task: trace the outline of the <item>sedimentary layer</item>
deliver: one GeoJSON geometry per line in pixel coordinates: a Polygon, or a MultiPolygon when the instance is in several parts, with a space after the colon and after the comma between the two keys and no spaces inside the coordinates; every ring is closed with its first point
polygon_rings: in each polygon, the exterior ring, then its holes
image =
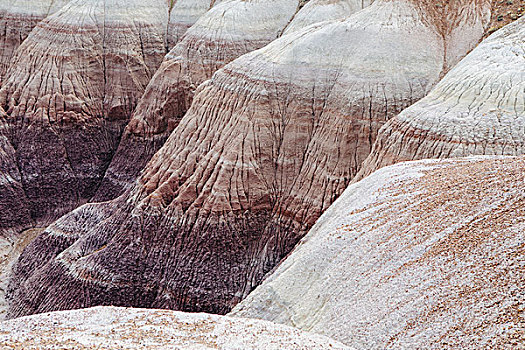
{"type": "Polygon", "coordinates": [[[521,19],[500,30],[485,40],[458,65],[423,99],[401,113],[386,124],[380,132],[371,155],[366,161],[360,174],[360,178],[383,166],[402,161],[430,158],[446,158],[473,155],[519,155],[525,153],[525,57],[525,19],[521,19]]]}
{"type": "Polygon", "coordinates": [[[478,157],[452,160],[431,160],[403,163],[382,169],[350,187],[325,213],[293,252],[262,284],[234,309],[232,315],[265,319],[328,335],[350,346],[367,349],[448,348],[476,349],[516,348],[525,342],[523,323],[525,272],[523,268],[525,220],[525,199],[523,188],[525,177],[525,158],[500,158],[478,157]]]}
{"type": "Polygon", "coordinates": [[[32,316],[0,323],[0,342],[4,347],[16,349],[33,350],[45,348],[55,348],[76,350],[99,349],[113,350],[122,349],[160,350],[171,349],[204,350],[211,349],[234,350],[239,349],[254,350],[265,349],[269,350],[328,349],[351,349],[326,337],[297,330],[293,328],[258,320],[251,320],[203,314],[187,314],[173,311],[119,308],[113,307],[97,307],[88,309],[64,312],[58,312],[32,316]]]}
{"type": "MultiPolygon", "coordinates": [[[[199,87],[191,107],[163,147],[155,155],[132,188],[115,200],[81,207],[52,225],[24,251],[15,268],[9,292],[11,317],[39,312],[104,304],[167,308],[224,313],[245,297],[280,260],[285,257],[319,217],[345,189],[369,153],[378,130],[390,118],[425,95],[437,81],[445,68],[445,45],[452,45],[437,26],[462,27],[465,20],[475,24],[486,17],[481,6],[474,12],[470,1],[456,3],[450,13],[443,12],[451,22],[444,22],[434,8],[410,1],[378,1],[342,22],[324,23],[284,36],[261,49],[245,55],[227,65],[199,87]]],[[[483,34],[481,28],[477,37],[467,33],[455,47],[474,45],[483,34]]]]}

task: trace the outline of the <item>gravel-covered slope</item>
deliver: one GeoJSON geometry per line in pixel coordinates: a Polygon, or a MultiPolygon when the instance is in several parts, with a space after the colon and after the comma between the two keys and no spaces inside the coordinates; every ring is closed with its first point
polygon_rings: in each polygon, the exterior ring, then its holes
{"type": "Polygon", "coordinates": [[[35,350],[47,349],[76,350],[101,349],[108,350],[210,350],[214,349],[227,350],[299,350],[320,349],[341,350],[349,348],[326,337],[297,330],[293,328],[258,320],[251,320],[203,314],[187,314],[170,311],[105,307],[63,312],[57,312],[26,317],[0,323],[0,343],[4,349],[35,350]]]}
{"type": "Polygon", "coordinates": [[[478,157],[453,160],[408,162],[384,168],[348,188],[342,196],[329,208],[299,245],[273,273],[233,311],[232,315],[265,319],[328,335],[350,346],[366,349],[518,349],[524,344],[525,272],[524,266],[525,246],[525,158],[501,158],[478,157]]]}

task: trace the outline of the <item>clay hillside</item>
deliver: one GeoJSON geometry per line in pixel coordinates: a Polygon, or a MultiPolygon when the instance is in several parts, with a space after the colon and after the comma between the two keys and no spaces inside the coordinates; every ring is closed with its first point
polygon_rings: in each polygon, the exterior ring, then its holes
{"type": "Polygon", "coordinates": [[[43,19],[57,11],[69,1],[65,0],[43,0],[39,1],[17,0],[2,0],[0,3],[0,40],[1,44],[0,49],[0,86],[16,50],[27,37],[33,28],[43,19]]]}
{"type": "Polygon", "coordinates": [[[14,54],[0,91],[0,104],[6,112],[3,131],[16,151],[14,155],[25,194],[24,204],[28,207],[32,218],[38,225],[44,225],[90,199],[109,162],[118,142],[121,131],[151,77],[160,64],[165,53],[165,34],[168,21],[168,7],[163,0],[135,1],[124,12],[118,0],[101,2],[94,1],[72,1],[53,15],[40,22],[14,54]]]}
{"type": "Polygon", "coordinates": [[[145,93],[124,133],[121,142],[95,199],[99,201],[115,198],[131,185],[145,165],[165,141],[171,132],[178,124],[191,104],[194,92],[200,84],[209,79],[217,70],[245,53],[261,48],[277,38],[292,19],[298,7],[298,2],[289,0],[227,0],[217,5],[203,16],[188,31],[179,44],[172,49],[148,86],[145,93]]]}
{"type": "Polygon", "coordinates": [[[52,342],[53,319],[64,332],[55,346],[90,348],[125,347],[140,338],[146,348],[245,348],[320,348],[338,344],[304,331],[323,334],[355,349],[426,348],[514,348],[523,343],[523,310],[521,260],[524,235],[525,75],[525,1],[475,0],[84,0],[0,1],[0,318],[34,317],[0,323],[0,341],[29,350],[52,342]],[[287,327],[231,316],[269,319],[287,327]],[[187,315],[161,309],[232,316],[187,315]],[[115,343],[107,343],[113,331],[121,334],[115,343]],[[78,328],[78,336],[66,332],[78,328]]]}

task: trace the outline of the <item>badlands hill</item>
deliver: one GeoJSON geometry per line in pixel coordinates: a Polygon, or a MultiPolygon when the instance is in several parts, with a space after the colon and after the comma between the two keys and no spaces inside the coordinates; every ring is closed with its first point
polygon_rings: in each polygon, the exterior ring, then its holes
{"type": "MultiPolygon", "coordinates": [[[[39,1],[35,2],[19,1],[1,2],[0,21],[2,25],[2,69],[7,68],[7,74],[0,95],[0,315],[5,310],[4,299],[10,266],[27,243],[33,238],[36,231],[27,229],[44,226],[89,199],[97,188],[116,148],[122,130],[149,80],[160,64],[166,52],[169,6],[162,0],[130,2],[109,1],[73,1],[68,3],[39,1]],[[37,24],[45,15],[57,12],[37,24]]],[[[181,1],[171,12],[184,10],[181,1]]],[[[172,16],[170,23],[177,22],[172,16]]]]}
{"type": "MultiPolygon", "coordinates": [[[[172,45],[176,44],[185,31],[217,1],[178,1],[170,5],[166,0],[126,1],[112,0],[90,1],[72,1],[36,25],[44,17],[33,13],[51,13],[59,8],[60,1],[38,3],[33,7],[30,2],[1,3],[7,10],[0,14],[0,19],[6,22],[2,34],[4,38],[5,77],[0,94],[1,133],[13,150],[12,164],[4,169],[17,168],[18,176],[12,177],[24,194],[0,197],[1,210],[20,207],[24,213],[28,211],[33,225],[45,226],[67,212],[90,200],[98,188],[120,141],[121,135],[146,87],[172,45]],[[19,14],[25,11],[31,19],[31,26],[19,14]],[[23,29],[19,34],[16,24],[23,29]],[[18,40],[15,46],[13,36],[18,40]]],[[[12,223],[1,221],[0,232],[15,229],[26,224],[20,220],[15,228],[12,223]]]]}
{"type": "Polygon", "coordinates": [[[446,6],[436,7],[432,1],[379,1],[341,21],[317,24],[283,36],[261,49],[242,56],[218,71],[197,89],[192,105],[161,149],[154,156],[132,188],[113,201],[85,205],[56,221],[26,248],[14,268],[8,293],[11,317],[47,311],[109,304],[225,313],[245,297],[280,260],[287,255],[319,217],[345,189],[370,151],[378,130],[386,121],[426,95],[451,66],[479,42],[490,19],[490,1],[450,1],[446,6]]]}
{"type": "Polygon", "coordinates": [[[232,315],[260,318],[327,335],[357,349],[425,349],[429,348],[480,349],[517,349],[525,343],[523,324],[525,273],[523,268],[525,220],[525,158],[480,157],[449,160],[430,160],[404,163],[384,168],[348,188],[344,193],[324,214],[292,253],[262,284],[234,309],[232,315]]]}
{"type": "Polygon", "coordinates": [[[227,0],[217,5],[197,21],[167,56],[148,86],[132,118],[125,131],[117,151],[94,200],[102,201],[114,198],[130,187],[140,172],[153,155],[163,144],[189,108],[193,100],[195,92],[202,83],[211,78],[216,71],[242,55],[263,47],[293,28],[296,30],[309,24],[346,17],[368,5],[371,2],[341,0],[333,1],[311,1],[298,12],[298,1],[282,0],[253,0],[249,1],[227,0]],[[304,17],[309,18],[306,24],[304,17]]]}
{"type": "Polygon", "coordinates": [[[210,349],[231,350],[281,350],[320,349],[341,350],[350,348],[323,336],[303,332],[293,328],[262,321],[201,314],[187,314],[170,311],[118,308],[111,307],[98,307],[90,309],[43,314],[0,323],[0,343],[4,348],[30,350],[50,349],[73,350],[102,349],[108,350],[133,349],[150,350],[206,350],[210,349]]]}
{"type": "Polygon", "coordinates": [[[167,39],[167,51],[174,47],[182,38],[185,33],[195,22],[215,5],[219,4],[222,0],[169,0],[169,19],[167,39]]]}
{"type": "Polygon", "coordinates": [[[392,119],[382,128],[370,156],[365,162],[359,178],[366,175],[383,166],[406,160],[433,158],[446,158],[473,155],[519,155],[525,153],[525,68],[525,17],[500,30],[485,40],[450,72],[444,78],[427,96],[392,119]]]}

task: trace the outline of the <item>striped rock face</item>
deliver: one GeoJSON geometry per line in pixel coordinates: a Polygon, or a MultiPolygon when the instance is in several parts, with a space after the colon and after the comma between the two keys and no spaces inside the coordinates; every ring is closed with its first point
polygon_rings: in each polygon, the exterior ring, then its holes
{"type": "Polygon", "coordinates": [[[94,199],[99,202],[116,197],[133,184],[139,173],[157,150],[161,147],[191,105],[195,91],[199,85],[210,78],[220,68],[244,54],[263,47],[278,37],[297,11],[298,0],[227,0],[218,4],[201,18],[186,34],[180,43],[173,48],[150,83],[127,128],[117,152],[105,176],[103,183],[94,199]]]}
{"type": "Polygon", "coordinates": [[[311,0],[295,15],[293,20],[287,27],[284,33],[285,34],[300,30],[312,24],[333,20],[341,20],[348,17],[352,14],[370,5],[374,0],[311,0]]]}
{"type": "Polygon", "coordinates": [[[370,349],[426,349],[431,348],[486,349],[518,348],[524,343],[523,322],[525,272],[523,268],[525,220],[525,199],[523,188],[525,177],[525,158],[498,158],[478,157],[441,161],[426,161],[403,163],[382,169],[350,187],[323,215],[305,238],[282,264],[262,284],[234,309],[232,316],[261,318],[324,334],[355,348],[370,349]]]}
{"type": "Polygon", "coordinates": [[[224,350],[257,350],[261,349],[274,350],[322,349],[339,350],[351,349],[326,337],[297,330],[293,328],[258,320],[250,320],[203,314],[190,314],[161,310],[129,309],[110,307],[97,307],[88,309],[65,312],[58,312],[32,316],[0,323],[0,342],[3,346],[12,349],[37,350],[45,348],[55,348],[75,350],[97,349],[116,350],[126,349],[131,350],[164,350],[168,349],[205,350],[219,349],[224,350]]]}
{"type": "MultiPolygon", "coordinates": [[[[0,106],[0,209],[0,245],[0,321],[4,318],[7,307],[5,297],[5,292],[7,288],[11,266],[16,261],[26,244],[21,244],[27,236],[24,232],[33,226],[33,222],[30,211],[27,205],[27,199],[21,184],[21,176],[16,163],[16,151],[5,134],[6,128],[4,112],[0,106]]],[[[31,238],[36,237],[35,233],[31,238]]]]}
{"type": "Polygon", "coordinates": [[[0,91],[0,104],[7,114],[3,133],[16,151],[14,155],[31,215],[38,223],[47,223],[83,203],[93,195],[116,148],[123,127],[150,79],[165,55],[165,33],[167,26],[168,7],[163,0],[131,1],[107,0],[71,1],[55,14],[40,22],[17,50],[0,91]]]}
{"type": "Polygon", "coordinates": [[[0,87],[16,50],[25,39],[38,22],[57,11],[69,1],[65,0],[41,0],[37,1],[23,0],[0,0],[0,87]]]}
{"type": "MultiPolygon", "coordinates": [[[[114,201],[83,206],[56,222],[26,248],[15,268],[9,291],[11,316],[101,304],[142,306],[225,313],[257,286],[265,275],[284,257],[347,186],[369,153],[377,131],[390,118],[425,95],[442,75],[446,54],[442,18],[429,9],[408,1],[378,1],[342,22],[318,25],[284,36],[261,49],[245,55],[227,65],[199,87],[191,107],[171,136],[147,166],[134,187],[114,201]]],[[[482,21],[467,15],[485,16],[484,11],[472,12],[470,1],[464,3],[463,11],[446,13],[452,27],[462,26],[465,21],[482,21]]],[[[463,37],[473,45],[484,33],[481,29],[477,38],[463,37]]]]}
{"type": "Polygon", "coordinates": [[[31,213],[27,206],[27,199],[23,188],[21,184],[21,176],[16,161],[16,152],[9,140],[6,134],[7,126],[5,122],[5,115],[0,106],[0,169],[3,169],[0,173],[0,206],[3,210],[0,210],[0,236],[9,237],[32,225],[31,213]]]}
{"type": "Polygon", "coordinates": [[[401,161],[431,158],[446,158],[473,155],[519,155],[525,153],[525,57],[525,19],[521,19],[495,33],[483,42],[443,79],[428,96],[404,111],[384,126],[379,135],[371,155],[365,162],[359,178],[371,173],[378,168],[401,161]]]}

